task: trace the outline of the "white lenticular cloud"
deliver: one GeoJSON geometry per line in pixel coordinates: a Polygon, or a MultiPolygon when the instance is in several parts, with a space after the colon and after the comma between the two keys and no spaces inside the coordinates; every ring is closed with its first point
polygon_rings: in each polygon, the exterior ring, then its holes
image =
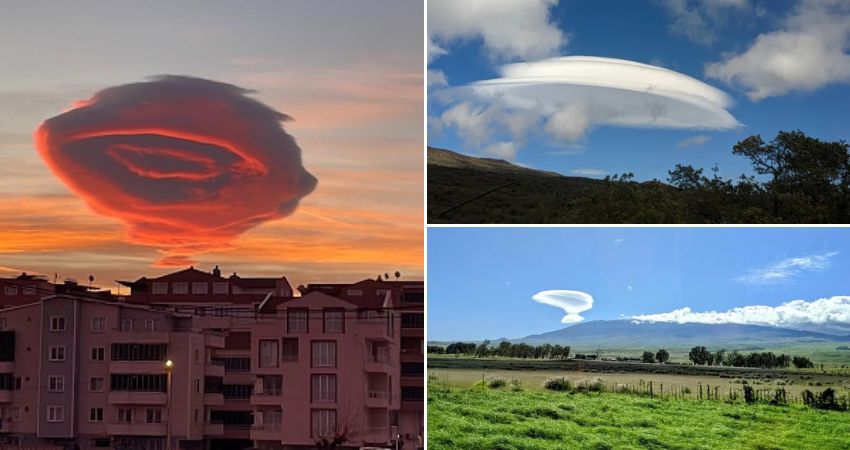
{"type": "Polygon", "coordinates": [[[737,307],[724,311],[693,312],[691,308],[687,307],[664,313],[631,316],[630,319],[641,322],[703,323],[708,324],[741,324],[770,326],[841,334],[850,333],[850,296],[833,296],[812,301],[794,300],[776,306],[756,305],[737,307]]]}
{"type": "Polygon", "coordinates": [[[536,294],[531,298],[536,302],[562,309],[566,314],[561,320],[562,323],[576,323],[585,319],[578,314],[592,308],[593,304],[593,299],[591,295],[580,291],[564,290],[546,290],[536,294]]]}
{"type": "Polygon", "coordinates": [[[811,272],[823,271],[830,268],[831,264],[831,258],[839,254],[838,252],[829,252],[822,254],[787,258],[764,267],[752,270],[746,274],[737,278],[737,281],[748,284],[765,285],[774,284],[793,277],[804,271],[811,272]]]}
{"type": "Polygon", "coordinates": [[[483,150],[494,135],[507,135],[520,146],[529,134],[541,134],[558,144],[566,145],[583,139],[593,127],[602,125],[647,128],[727,130],[742,126],[727,110],[734,102],[722,91],[684,74],[660,67],[625,60],[583,56],[570,56],[503,65],[500,78],[480,81],[454,89],[454,97],[458,102],[448,108],[438,120],[443,126],[454,127],[469,146],[483,150]]]}

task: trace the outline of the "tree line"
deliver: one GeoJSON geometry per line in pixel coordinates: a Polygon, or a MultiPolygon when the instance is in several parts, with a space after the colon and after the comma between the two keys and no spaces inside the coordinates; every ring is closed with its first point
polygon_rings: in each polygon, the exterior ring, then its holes
{"type": "Polygon", "coordinates": [[[440,346],[430,345],[427,348],[428,353],[437,354],[472,355],[476,357],[489,357],[494,356],[525,359],[567,359],[570,354],[571,348],[568,346],[546,344],[534,346],[524,343],[513,343],[506,341],[501,341],[498,345],[492,346],[490,340],[486,340],[480,344],[457,342],[444,347],[440,346]]]}
{"type": "Polygon", "coordinates": [[[728,179],[718,176],[719,168],[715,165],[710,176],[690,165],[678,165],[668,172],[667,184],[657,180],[639,183],[631,173],[607,177],[589,193],[574,204],[573,221],[600,223],[847,223],[850,219],[850,147],[845,141],[829,142],[810,137],[799,131],[780,131],[772,141],[766,143],[759,134],[748,137],[733,146],[732,154],[749,159],[756,176],[741,175],[736,179],[728,179]]]}
{"type": "Polygon", "coordinates": [[[750,353],[745,355],[735,351],[727,352],[724,348],[713,353],[703,346],[695,346],[690,351],[688,357],[693,364],[698,365],[720,366],[758,368],[768,368],[772,369],[781,368],[787,368],[791,365],[797,368],[811,368],[815,366],[807,357],[791,356],[783,354],[777,355],[772,352],[758,352],[750,353]]]}

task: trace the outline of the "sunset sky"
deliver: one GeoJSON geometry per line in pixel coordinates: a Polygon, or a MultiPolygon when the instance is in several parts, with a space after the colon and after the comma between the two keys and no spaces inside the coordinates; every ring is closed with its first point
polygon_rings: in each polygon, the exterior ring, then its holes
{"type": "Polygon", "coordinates": [[[407,278],[422,278],[423,200],[422,186],[423,88],[422,2],[367,1],[333,3],[259,1],[247,5],[221,1],[146,4],[117,2],[77,5],[36,1],[5,6],[0,24],[0,39],[14,44],[0,47],[0,210],[0,275],[7,276],[22,271],[82,279],[94,274],[96,284],[113,289],[113,280],[158,275],[175,269],[152,266],[164,256],[161,250],[131,241],[121,220],[96,213],[54,176],[34,148],[33,133],[43,121],[67,111],[72,103],[111,86],[146,81],[152,76],[168,74],[205,78],[257,91],[251,97],[295,119],[283,125],[301,147],[304,168],[320,181],[292,216],[263,223],[234,239],[230,248],[192,256],[198,269],[207,270],[217,263],[227,275],[234,271],[246,276],[288,276],[293,285],[322,281],[352,281],[398,270],[407,278]]]}

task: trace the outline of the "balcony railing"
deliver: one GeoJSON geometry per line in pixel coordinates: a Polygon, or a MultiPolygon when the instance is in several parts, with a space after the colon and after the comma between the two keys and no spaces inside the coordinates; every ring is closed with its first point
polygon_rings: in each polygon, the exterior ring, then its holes
{"type": "Polygon", "coordinates": [[[371,399],[382,400],[387,398],[388,391],[376,391],[370,390],[366,392],[369,399],[371,399]]]}
{"type": "Polygon", "coordinates": [[[389,361],[389,353],[387,352],[382,351],[382,352],[375,353],[371,353],[369,357],[369,362],[384,363],[390,362],[389,361]]]}

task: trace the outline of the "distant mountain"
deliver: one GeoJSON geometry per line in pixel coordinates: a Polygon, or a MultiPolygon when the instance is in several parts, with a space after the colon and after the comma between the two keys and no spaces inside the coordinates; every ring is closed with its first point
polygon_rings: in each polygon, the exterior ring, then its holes
{"type": "Polygon", "coordinates": [[[609,320],[584,322],[558,330],[511,340],[516,343],[521,342],[538,345],[545,343],[570,345],[574,347],[593,348],[632,348],[639,347],[678,348],[702,345],[715,348],[722,347],[729,349],[744,349],[801,343],[824,342],[850,342],[850,336],[842,336],[824,333],[754,325],[685,323],[639,322],[628,320],[609,320]]]}
{"type": "Polygon", "coordinates": [[[427,162],[429,166],[453,168],[502,173],[507,173],[553,177],[561,177],[562,175],[555,172],[543,171],[522,167],[501,159],[480,158],[464,155],[449,150],[430,147],[427,150],[427,162]]]}

